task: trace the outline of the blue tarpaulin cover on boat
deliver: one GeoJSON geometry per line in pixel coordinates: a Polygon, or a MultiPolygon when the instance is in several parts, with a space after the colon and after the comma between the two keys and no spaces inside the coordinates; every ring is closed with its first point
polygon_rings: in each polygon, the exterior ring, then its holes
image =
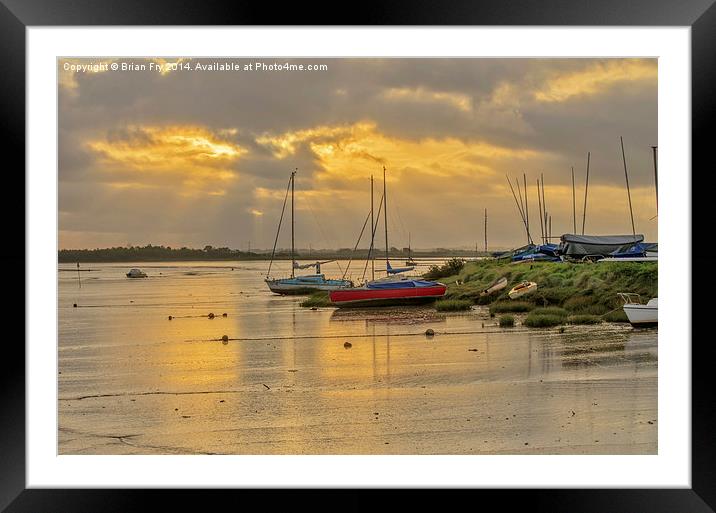
{"type": "Polygon", "coordinates": [[[626,250],[635,244],[643,242],[644,236],[640,234],[632,235],[614,235],[600,236],[569,234],[562,234],[559,249],[559,253],[573,258],[580,258],[586,256],[612,256],[612,252],[621,252],[626,250]]]}
{"type": "Polygon", "coordinates": [[[433,281],[421,280],[401,280],[399,281],[391,281],[381,282],[379,281],[368,283],[366,287],[373,289],[397,289],[406,288],[427,287],[431,287],[437,285],[437,283],[433,281]]]}
{"type": "Polygon", "coordinates": [[[610,256],[615,258],[626,257],[642,257],[646,255],[647,247],[644,243],[637,243],[626,249],[622,250],[617,250],[611,253],[610,256]]]}
{"type": "Polygon", "coordinates": [[[558,246],[554,244],[546,244],[542,245],[531,245],[521,251],[514,254],[511,259],[513,262],[526,261],[558,261],[562,260],[557,255],[558,246]]]}

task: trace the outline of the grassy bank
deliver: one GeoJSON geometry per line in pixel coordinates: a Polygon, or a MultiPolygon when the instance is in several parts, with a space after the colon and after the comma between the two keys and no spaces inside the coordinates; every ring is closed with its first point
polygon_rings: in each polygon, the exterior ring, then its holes
{"type": "Polygon", "coordinates": [[[615,322],[627,320],[620,309],[621,301],[617,296],[617,292],[632,292],[641,294],[644,299],[656,297],[658,292],[658,266],[657,262],[569,263],[557,263],[547,262],[512,264],[504,261],[486,260],[466,263],[459,273],[439,280],[449,286],[445,300],[470,300],[477,304],[490,305],[490,313],[530,312],[534,324],[545,325],[559,321],[564,322],[570,316],[570,322],[579,323],[595,322],[591,316],[603,316],[604,320],[615,322]],[[522,297],[517,301],[509,300],[508,291],[521,281],[532,281],[538,283],[538,288],[534,293],[522,297]],[[507,277],[508,287],[487,297],[480,297],[480,292],[500,277],[507,277]]]}
{"type": "Polygon", "coordinates": [[[327,292],[315,292],[302,301],[300,304],[301,307],[327,307],[332,306],[327,292]]]}

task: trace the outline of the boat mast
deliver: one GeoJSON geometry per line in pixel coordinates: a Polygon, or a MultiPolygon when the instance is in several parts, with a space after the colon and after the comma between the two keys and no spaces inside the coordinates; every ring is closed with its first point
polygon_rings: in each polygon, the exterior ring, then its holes
{"type": "Polygon", "coordinates": [[[541,173],[542,203],[543,213],[544,219],[545,233],[546,235],[545,244],[549,243],[549,235],[547,224],[548,226],[548,222],[546,206],[545,191],[544,178],[543,173],[541,173]]]}
{"type": "Polygon", "coordinates": [[[628,196],[629,206],[631,220],[632,230],[635,243],[636,241],[635,228],[633,214],[632,204],[631,199],[629,182],[626,162],[623,142],[623,138],[620,136],[621,149],[623,160],[625,175],[626,184],[628,196]]]}
{"type": "Polygon", "coordinates": [[[487,208],[485,208],[484,217],[484,235],[485,249],[485,253],[489,252],[488,251],[488,246],[487,225],[487,219],[488,217],[487,212],[487,208]]]}
{"type": "Polygon", "coordinates": [[[575,235],[576,233],[576,208],[575,185],[574,172],[574,168],[572,165],[571,169],[572,185],[573,208],[573,229],[575,235]]]}
{"type": "Polygon", "coordinates": [[[295,264],[295,249],[294,226],[294,215],[295,211],[294,204],[295,174],[297,173],[297,168],[291,173],[291,262],[291,277],[294,278],[295,276],[294,266],[295,264]]]}
{"type": "Polygon", "coordinates": [[[374,179],[371,173],[370,183],[371,181],[371,242],[369,254],[369,258],[371,259],[371,279],[375,281],[375,258],[373,250],[374,246],[375,223],[374,218],[374,179]]]}
{"type": "Polygon", "coordinates": [[[384,214],[385,239],[386,251],[386,274],[389,267],[389,257],[388,234],[388,225],[387,214],[388,210],[387,205],[387,200],[386,171],[385,166],[383,166],[384,190],[384,214]]]}
{"type": "Polygon", "coordinates": [[[537,182],[537,189],[538,201],[540,224],[541,236],[543,244],[544,244],[545,240],[544,220],[542,216],[542,207],[540,191],[540,182],[538,177],[537,182]]]}
{"type": "Polygon", "coordinates": [[[651,146],[651,147],[653,151],[654,173],[655,180],[656,202],[657,212],[658,214],[658,184],[657,161],[657,146],[651,146]]]}
{"type": "Polygon", "coordinates": [[[523,171],[524,194],[525,198],[524,202],[524,206],[526,219],[526,224],[528,236],[530,243],[534,242],[531,237],[529,222],[528,198],[527,193],[527,188],[526,175],[523,171]]]}
{"type": "Polygon", "coordinates": [[[589,178],[590,158],[590,152],[588,152],[587,159],[586,177],[585,186],[585,191],[583,211],[582,235],[584,235],[586,218],[587,197],[588,191],[589,178]]]}

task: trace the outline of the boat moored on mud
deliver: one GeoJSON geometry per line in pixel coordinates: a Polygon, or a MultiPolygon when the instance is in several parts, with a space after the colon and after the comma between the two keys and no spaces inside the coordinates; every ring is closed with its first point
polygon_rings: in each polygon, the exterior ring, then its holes
{"type": "Polygon", "coordinates": [[[623,309],[630,323],[634,327],[652,327],[658,325],[658,298],[652,298],[645,304],[641,304],[641,299],[639,294],[631,293],[618,293],[624,302],[623,309]]]}
{"type": "Polygon", "coordinates": [[[329,297],[332,304],[339,307],[364,307],[423,304],[437,300],[444,295],[447,289],[446,285],[438,282],[407,277],[390,277],[372,281],[363,286],[335,290],[330,292],[329,297]]]}

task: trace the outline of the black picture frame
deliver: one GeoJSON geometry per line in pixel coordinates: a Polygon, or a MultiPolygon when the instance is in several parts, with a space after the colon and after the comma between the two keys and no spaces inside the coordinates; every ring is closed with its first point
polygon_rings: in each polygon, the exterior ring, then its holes
{"type": "MultiPolygon", "coordinates": [[[[152,25],[422,25],[679,26],[691,26],[692,114],[692,168],[701,170],[698,174],[679,169],[685,179],[698,180],[698,187],[692,187],[692,236],[710,233],[708,206],[714,165],[710,156],[712,144],[708,129],[716,112],[716,6],[713,0],[693,0],[674,2],[642,0],[603,0],[599,2],[580,0],[477,2],[463,0],[447,3],[411,1],[360,3],[349,18],[334,4],[320,2],[273,5],[269,3],[153,0],[0,0],[0,62],[3,68],[0,83],[0,122],[6,132],[0,141],[4,155],[18,155],[17,169],[24,169],[26,28],[33,26],[152,25]]],[[[714,395],[711,381],[714,346],[709,336],[692,337],[692,418],[691,489],[577,489],[479,490],[477,495],[500,500],[500,509],[510,509],[526,501],[530,509],[577,512],[607,511],[692,512],[713,511],[716,506],[716,473],[714,395]]],[[[256,491],[25,489],[25,351],[15,338],[6,338],[3,350],[5,364],[0,373],[2,401],[0,420],[0,509],[10,512],[31,511],[126,511],[151,507],[152,499],[160,499],[165,510],[175,504],[205,510],[209,499],[241,493],[241,502],[248,505],[256,491]]],[[[2,258],[4,266],[12,268],[18,292],[26,297],[16,269],[33,272],[25,267],[25,229],[16,222],[20,206],[12,201],[3,201],[1,207],[7,230],[16,237],[10,255],[2,258]]],[[[6,169],[6,193],[23,202],[25,186],[24,176],[6,169]]],[[[691,299],[693,319],[707,320],[709,304],[699,300],[694,286],[691,299]]],[[[689,258],[693,269],[707,265],[705,253],[683,248],[685,263],[689,258]]],[[[342,500],[342,509],[373,505],[373,499],[354,492],[356,501],[342,500]]],[[[403,495],[406,500],[424,502],[424,492],[415,490],[403,495]]],[[[330,493],[320,492],[320,503],[333,503],[330,493]]],[[[664,340],[660,343],[689,345],[690,340],[664,340]]],[[[304,498],[316,492],[295,492],[304,498]]]]}

